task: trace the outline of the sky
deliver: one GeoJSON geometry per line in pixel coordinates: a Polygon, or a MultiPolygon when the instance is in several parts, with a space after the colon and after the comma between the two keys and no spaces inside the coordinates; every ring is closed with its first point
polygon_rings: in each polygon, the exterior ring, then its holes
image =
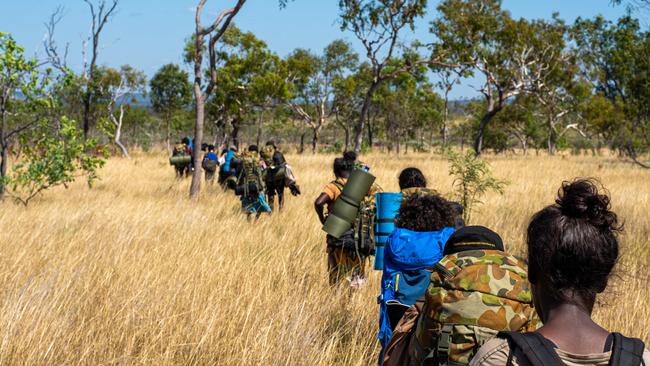
{"type": "MultiPolygon", "coordinates": [[[[101,38],[99,64],[115,67],[129,64],[151,76],[163,65],[169,63],[182,63],[182,53],[184,42],[194,29],[194,9],[199,0],[120,0],[117,13],[107,26],[101,38]]],[[[296,0],[281,10],[276,0],[249,0],[234,22],[241,28],[253,32],[281,56],[285,56],[296,48],[306,48],[319,53],[330,41],[342,38],[352,43],[359,53],[363,54],[361,46],[350,33],[342,32],[338,24],[338,0],[296,0]]],[[[82,0],[0,0],[0,31],[10,33],[26,50],[29,55],[44,56],[42,44],[45,33],[45,24],[54,10],[59,6],[64,6],[64,16],[57,30],[56,40],[62,49],[66,43],[70,44],[68,62],[77,71],[83,64],[82,45],[90,32],[90,17],[88,7],[82,0]]],[[[514,17],[537,18],[550,18],[554,12],[559,12],[561,17],[571,22],[578,17],[592,17],[599,14],[609,19],[614,19],[625,14],[625,7],[612,7],[609,0],[504,0],[503,7],[511,12],[514,17]]],[[[419,22],[416,34],[406,35],[407,39],[416,37],[424,41],[429,40],[428,23],[436,15],[435,8],[438,1],[429,1],[430,10],[425,19],[419,22]]],[[[208,24],[226,4],[234,3],[233,0],[208,0],[204,13],[204,23],[208,24]]],[[[453,91],[451,96],[456,99],[473,97],[477,95],[472,82],[467,81],[453,91]]]]}

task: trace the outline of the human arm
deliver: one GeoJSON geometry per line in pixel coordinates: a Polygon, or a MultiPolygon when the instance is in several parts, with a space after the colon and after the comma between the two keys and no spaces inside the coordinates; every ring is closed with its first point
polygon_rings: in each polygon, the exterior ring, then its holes
{"type": "Polygon", "coordinates": [[[318,197],[314,203],[314,206],[319,219],[322,224],[325,224],[326,218],[325,212],[324,211],[325,207],[331,200],[330,196],[329,195],[325,193],[320,193],[322,194],[318,197]]]}

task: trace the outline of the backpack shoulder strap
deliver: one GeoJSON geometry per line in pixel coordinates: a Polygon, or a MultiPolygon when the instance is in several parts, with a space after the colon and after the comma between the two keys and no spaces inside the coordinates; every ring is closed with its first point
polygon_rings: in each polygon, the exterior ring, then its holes
{"type": "Polygon", "coordinates": [[[612,366],[638,366],[642,364],[643,355],[645,348],[644,342],[639,339],[632,338],[628,338],[619,333],[613,333],[614,340],[613,343],[612,354],[609,365],[612,366]]]}
{"type": "Polygon", "coordinates": [[[342,192],[344,188],[344,185],[340,182],[337,180],[335,180],[331,182],[333,184],[342,192]]]}
{"type": "Polygon", "coordinates": [[[508,340],[511,348],[511,355],[516,349],[520,350],[527,359],[531,366],[563,366],[565,365],[561,360],[553,347],[552,343],[536,332],[529,333],[509,332],[501,332],[498,336],[503,339],[508,340]]]}

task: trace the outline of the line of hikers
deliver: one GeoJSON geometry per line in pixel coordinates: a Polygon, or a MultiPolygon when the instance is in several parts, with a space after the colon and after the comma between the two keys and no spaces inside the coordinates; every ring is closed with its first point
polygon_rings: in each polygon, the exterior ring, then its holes
{"type": "MultiPolygon", "coordinates": [[[[284,155],[277,147],[273,141],[268,141],[260,151],[257,145],[250,145],[245,152],[239,153],[236,147],[224,149],[219,157],[216,153],[214,145],[203,144],[201,149],[204,153],[201,166],[205,173],[206,182],[212,186],[216,175],[219,184],[226,190],[230,189],[240,198],[243,211],[250,220],[254,215],[256,219],[263,213],[271,213],[274,208],[276,195],[278,199],[278,210],[282,211],[285,201],[284,191],[288,187],[292,195],[299,196],[301,192],[291,166],[286,161],[284,155]]],[[[170,162],[174,167],[178,180],[188,176],[195,168],[192,162],[194,148],[191,137],[185,137],[174,148],[170,162]]]]}
{"type": "Polygon", "coordinates": [[[378,336],[381,346],[378,365],[450,365],[486,365],[490,366],[521,365],[650,365],[650,355],[642,341],[605,330],[591,318],[597,295],[604,291],[619,254],[618,234],[623,229],[611,207],[609,198],[594,179],[580,179],[562,184],[555,202],[535,214],[528,225],[526,240],[528,257],[525,261],[508,253],[500,236],[488,227],[463,225],[461,206],[448,201],[428,186],[424,175],[416,168],[407,168],[399,175],[400,201],[392,219],[378,216],[375,198],[384,195],[374,182],[360,203],[346,196],[351,176],[369,168],[358,161],[356,154],[346,153],[344,157],[336,158],[333,165],[335,180],[327,184],[315,201],[315,210],[325,231],[339,201],[341,206],[358,208],[350,229],[338,236],[327,235],[327,255],[330,284],[348,284],[352,289],[364,285],[365,271],[369,257],[377,252],[375,267],[383,269],[379,299],[380,313],[378,336]],[[383,251],[383,262],[378,267],[379,249],[373,240],[380,235],[389,235],[383,251]],[[389,234],[379,233],[377,228],[391,220],[395,229],[389,234]]]}

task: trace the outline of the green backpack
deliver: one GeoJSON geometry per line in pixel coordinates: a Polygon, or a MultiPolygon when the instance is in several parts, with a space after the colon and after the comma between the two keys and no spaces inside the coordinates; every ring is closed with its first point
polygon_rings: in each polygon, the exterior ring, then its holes
{"type": "Polygon", "coordinates": [[[245,186],[247,190],[252,191],[257,190],[257,192],[263,192],[265,186],[262,178],[263,176],[262,170],[259,164],[259,155],[254,152],[247,152],[242,155],[242,169],[238,178],[238,186],[245,186]]]}
{"type": "Polygon", "coordinates": [[[433,267],[430,284],[425,295],[425,303],[417,324],[410,354],[411,365],[467,365],[482,345],[502,331],[528,332],[536,330],[541,324],[532,304],[532,296],[525,266],[522,261],[501,251],[491,250],[472,250],[445,256],[433,267]]]}

